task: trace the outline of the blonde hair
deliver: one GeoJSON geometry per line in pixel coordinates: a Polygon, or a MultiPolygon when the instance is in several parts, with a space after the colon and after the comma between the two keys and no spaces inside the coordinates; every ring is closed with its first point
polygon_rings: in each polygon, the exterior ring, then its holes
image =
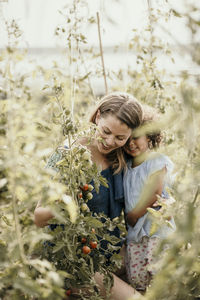
{"type": "MultiPolygon", "coordinates": [[[[117,118],[123,123],[133,130],[138,127],[141,123],[143,118],[143,111],[141,105],[136,98],[131,95],[127,93],[121,92],[114,92],[109,94],[108,94],[102,98],[98,105],[93,113],[90,118],[90,122],[95,124],[96,120],[97,113],[100,112],[101,117],[105,117],[108,115],[113,115],[117,118]]],[[[114,173],[118,173],[124,168],[126,164],[123,153],[122,149],[118,148],[107,155],[107,157],[112,166],[115,171],[114,173]]]]}

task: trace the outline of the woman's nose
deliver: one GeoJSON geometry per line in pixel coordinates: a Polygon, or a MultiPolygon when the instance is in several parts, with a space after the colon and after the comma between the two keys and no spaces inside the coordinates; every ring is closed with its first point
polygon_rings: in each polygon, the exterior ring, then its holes
{"type": "Polygon", "coordinates": [[[106,144],[109,146],[114,146],[115,144],[115,138],[111,136],[106,139],[106,144]]]}

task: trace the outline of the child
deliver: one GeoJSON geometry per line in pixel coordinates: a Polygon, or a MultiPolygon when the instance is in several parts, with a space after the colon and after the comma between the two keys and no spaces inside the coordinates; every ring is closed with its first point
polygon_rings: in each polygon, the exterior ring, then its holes
{"type": "MultiPolygon", "coordinates": [[[[159,241],[159,239],[164,237],[175,229],[175,225],[173,219],[170,220],[171,228],[166,225],[160,226],[159,230],[152,235],[150,235],[152,222],[146,209],[153,206],[157,199],[157,195],[159,195],[163,198],[168,198],[168,195],[165,189],[169,182],[169,177],[173,169],[173,164],[167,156],[151,151],[153,149],[159,146],[161,139],[161,133],[156,130],[158,132],[151,132],[151,124],[155,117],[155,112],[150,111],[145,113],[143,124],[143,133],[137,137],[133,135],[128,144],[124,149],[131,159],[127,163],[127,170],[124,176],[125,207],[125,211],[128,224],[127,227],[128,231],[127,238],[127,243],[125,259],[128,281],[138,290],[145,290],[149,283],[152,275],[151,264],[153,260],[153,253],[159,241]]],[[[160,209],[158,205],[155,209],[160,209]]]]}

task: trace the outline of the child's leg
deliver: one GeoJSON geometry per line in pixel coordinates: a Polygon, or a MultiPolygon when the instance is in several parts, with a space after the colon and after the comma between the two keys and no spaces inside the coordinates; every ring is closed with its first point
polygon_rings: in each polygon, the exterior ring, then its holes
{"type": "Polygon", "coordinates": [[[149,283],[149,274],[146,267],[147,263],[146,256],[147,242],[146,238],[142,238],[144,239],[139,243],[133,243],[133,242],[127,245],[126,263],[127,275],[129,281],[132,285],[134,287],[139,290],[145,290],[149,283]]]}
{"type": "Polygon", "coordinates": [[[160,239],[156,237],[150,237],[149,239],[148,237],[148,241],[147,256],[147,263],[148,261],[147,267],[148,271],[151,276],[155,274],[154,264],[156,261],[156,257],[154,256],[155,252],[156,248],[157,250],[158,244],[160,241],[160,239]]]}
{"type": "Polygon", "coordinates": [[[152,240],[149,244],[149,239],[148,237],[144,237],[140,243],[131,243],[127,245],[126,258],[126,264],[127,276],[129,281],[132,285],[134,287],[139,290],[145,290],[146,288],[149,284],[151,277],[151,270],[149,273],[149,264],[153,262],[153,252],[157,244],[156,240],[152,240]]]}

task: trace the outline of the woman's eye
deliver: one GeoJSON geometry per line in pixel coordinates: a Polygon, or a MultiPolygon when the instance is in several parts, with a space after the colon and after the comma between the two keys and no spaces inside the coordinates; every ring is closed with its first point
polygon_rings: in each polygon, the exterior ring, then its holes
{"type": "Polygon", "coordinates": [[[103,131],[105,134],[109,134],[110,132],[106,130],[104,130],[103,131]]]}
{"type": "Polygon", "coordinates": [[[118,137],[116,138],[120,141],[123,141],[125,139],[122,137],[118,137]]]}

